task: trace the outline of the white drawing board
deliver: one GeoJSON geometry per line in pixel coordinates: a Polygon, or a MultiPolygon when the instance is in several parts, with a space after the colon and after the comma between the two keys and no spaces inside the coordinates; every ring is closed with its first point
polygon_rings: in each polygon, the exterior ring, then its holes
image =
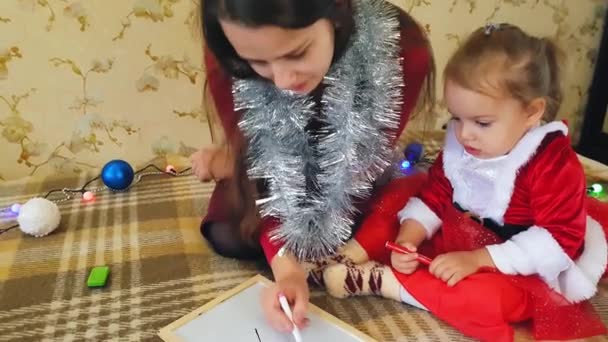
{"type": "MultiPolygon", "coordinates": [[[[291,333],[279,333],[267,324],[260,306],[260,298],[262,290],[272,282],[259,274],[240,285],[160,330],[159,335],[162,339],[168,342],[228,341],[259,342],[291,342],[296,341],[291,333]]],[[[335,317],[315,306],[310,303],[308,316],[311,325],[301,331],[303,341],[327,342],[377,342],[375,340],[352,327],[335,317]]]]}

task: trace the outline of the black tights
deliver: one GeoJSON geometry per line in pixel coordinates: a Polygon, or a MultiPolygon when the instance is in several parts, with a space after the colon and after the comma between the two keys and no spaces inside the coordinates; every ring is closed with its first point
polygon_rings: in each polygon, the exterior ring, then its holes
{"type": "Polygon", "coordinates": [[[263,252],[260,246],[254,247],[249,244],[240,237],[239,227],[235,225],[224,222],[207,222],[202,224],[201,225],[201,233],[207,240],[215,252],[224,257],[246,260],[256,260],[263,257],[263,252]]]}

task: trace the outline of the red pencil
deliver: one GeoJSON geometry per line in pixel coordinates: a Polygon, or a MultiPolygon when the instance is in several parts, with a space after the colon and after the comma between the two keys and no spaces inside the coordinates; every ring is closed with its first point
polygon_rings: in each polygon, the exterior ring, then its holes
{"type": "MultiPolygon", "coordinates": [[[[403,246],[394,243],[389,241],[387,241],[385,245],[385,247],[395,252],[404,254],[415,253],[403,246]]],[[[424,255],[418,254],[417,259],[419,262],[427,266],[431,264],[432,260],[424,255]]]]}

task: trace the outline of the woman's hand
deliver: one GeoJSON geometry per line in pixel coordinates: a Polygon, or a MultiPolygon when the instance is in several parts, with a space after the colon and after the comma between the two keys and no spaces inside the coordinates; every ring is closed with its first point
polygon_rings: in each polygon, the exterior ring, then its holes
{"type": "Polygon", "coordinates": [[[264,290],[262,298],[262,306],[267,320],[274,329],[284,332],[289,332],[293,330],[293,325],[282,309],[279,302],[279,297],[282,293],[286,298],[292,308],[294,322],[299,329],[307,327],[308,321],[306,317],[309,298],[309,291],[306,279],[298,275],[294,275],[277,281],[275,284],[264,290]]]}
{"type": "Polygon", "coordinates": [[[273,285],[265,289],[262,295],[262,306],[266,319],[274,329],[284,332],[289,332],[293,330],[293,325],[282,309],[279,302],[279,295],[283,294],[292,307],[293,318],[294,322],[298,328],[305,328],[308,324],[309,320],[306,318],[309,300],[309,290],[307,282],[307,275],[301,265],[297,262],[293,256],[275,256],[271,264],[276,281],[273,285]]]}
{"type": "Polygon", "coordinates": [[[234,157],[227,146],[211,145],[201,149],[190,156],[190,158],[194,175],[202,182],[208,182],[212,180],[218,181],[230,178],[233,176],[234,164],[234,157]]]}

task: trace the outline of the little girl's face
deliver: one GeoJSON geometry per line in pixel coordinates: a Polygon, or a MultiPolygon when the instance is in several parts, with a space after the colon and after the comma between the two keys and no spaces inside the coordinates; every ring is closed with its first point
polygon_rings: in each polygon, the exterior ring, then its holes
{"type": "Polygon", "coordinates": [[[519,101],[510,97],[494,97],[469,89],[465,88],[454,82],[447,80],[444,89],[444,96],[448,110],[451,114],[457,139],[464,147],[468,153],[478,158],[485,159],[495,158],[509,153],[528,130],[538,124],[542,115],[533,113],[519,101]]]}
{"type": "Polygon", "coordinates": [[[327,19],[321,19],[310,26],[300,29],[287,29],[276,26],[248,27],[242,24],[226,20],[220,20],[223,31],[239,56],[250,64],[253,70],[262,77],[272,81],[279,89],[288,90],[304,94],[311,92],[320,84],[330,67],[334,52],[334,42],[335,30],[331,22],[327,19]]]}

